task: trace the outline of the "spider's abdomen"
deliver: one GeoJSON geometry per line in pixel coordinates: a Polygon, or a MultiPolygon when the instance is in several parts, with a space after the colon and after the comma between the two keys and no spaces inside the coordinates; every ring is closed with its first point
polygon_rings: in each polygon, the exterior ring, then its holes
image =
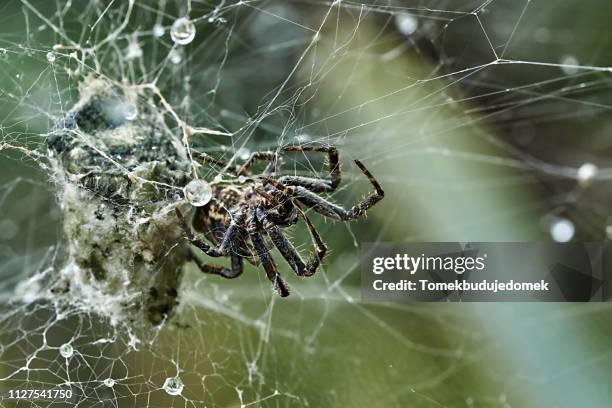
{"type": "Polygon", "coordinates": [[[198,208],[195,213],[193,221],[193,226],[196,231],[202,233],[207,239],[216,244],[220,242],[228,225],[228,215],[215,204],[210,204],[205,206],[198,208]]]}
{"type": "Polygon", "coordinates": [[[193,221],[193,226],[196,231],[202,233],[208,239],[217,245],[220,242],[225,232],[231,221],[230,212],[240,203],[242,196],[242,192],[236,188],[228,187],[215,187],[213,190],[213,199],[207,205],[197,208],[193,221]]]}

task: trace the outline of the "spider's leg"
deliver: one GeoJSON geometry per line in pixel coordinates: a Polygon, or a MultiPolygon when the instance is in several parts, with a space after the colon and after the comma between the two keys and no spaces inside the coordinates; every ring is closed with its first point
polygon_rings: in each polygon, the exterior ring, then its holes
{"type": "Polygon", "coordinates": [[[250,235],[251,240],[269,279],[273,284],[275,289],[281,297],[285,297],[289,295],[289,291],[286,285],[280,276],[280,275],[274,262],[270,256],[261,236],[260,232],[252,232],[250,235]]]}
{"type": "Polygon", "coordinates": [[[311,191],[316,192],[333,192],[336,187],[331,187],[329,180],[320,179],[300,176],[283,176],[279,178],[279,181],[286,185],[295,186],[300,186],[306,188],[311,191]]]}
{"type": "MultiPolygon", "coordinates": [[[[244,175],[255,162],[260,161],[267,161],[271,162],[272,167],[276,167],[275,163],[276,159],[276,153],[271,151],[259,151],[257,152],[253,152],[243,165],[237,169],[236,174],[239,176],[244,175]]],[[[264,173],[269,174],[267,173],[273,172],[267,168],[264,173]]]]}
{"type": "Polygon", "coordinates": [[[288,239],[284,235],[281,231],[280,228],[274,225],[270,225],[266,227],[265,226],[266,232],[271,239],[273,243],[287,262],[291,268],[295,271],[297,275],[302,276],[304,275],[304,271],[306,266],[303,260],[297,251],[288,239]]]}
{"type": "Polygon", "coordinates": [[[368,196],[356,205],[347,210],[309,191],[302,187],[298,187],[296,193],[295,198],[300,202],[317,212],[325,216],[339,220],[348,221],[356,219],[363,215],[366,211],[383,197],[374,193],[368,196]]]}
{"type": "Polygon", "coordinates": [[[289,291],[286,285],[282,279],[275,264],[270,255],[267,248],[266,248],[261,234],[257,229],[253,213],[249,218],[249,229],[250,239],[265,271],[269,280],[273,283],[274,288],[282,298],[289,295],[289,291]]]}
{"type": "Polygon", "coordinates": [[[230,249],[232,244],[233,238],[239,227],[240,217],[236,217],[230,224],[226,231],[220,244],[216,247],[212,247],[202,240],[196,237],[193,233],[181,211],[177,207],[175,211],[181,227],[190,243],[198,248],[210,256],[215,257],[220,257],[226,255],[230,249]]]}
{"type": "Polygon", "coordinates": [[[377,181],[360,161],[355,160],[355,163],[368,178],[370,182],[374,187],[375,191],[351,208],[347,210],[323,198],[303,187],[299,186],[285,186],[282,183],[271,178],[264,179],[287,194],[294,197],[300,202],[317,212],[328,217],[346,221],[358,218],[384,197],[384,192],[377,181]]]}
{"type": "Polygon", "coordinates": [[[239,176],[238,172],[239,166],[232,164],[231,166],[228,161],[216,158],[213,157],[205,153],[201,153],[196,157],[199,159],[205,164],[209,163],[219,167],[228,168],[228,171],[234,175],[239,176]]]}
{"type": "Polygon", "coordinates": [[[266,167],[264,170],[262,174],[264,175],[271,176],[276,174],[280,168],[282,164],[282,159],[277,155],[275,155],[275,156],[266,167]]]}
{"type": "Polygon", "coordinates": [[[283,148],[283,150],[288,151],[317,152],[327,153],[329,162],[328,164],[330,179],[328,180],[323,180],[314,178],[295,176],[283,176],[278,180],[287,185],[301,186],[315,192],[332,192],[337,188],[341,181],[341,173],[338,150],[333,146],[288,146],[283,148]]]}
{"type": "Polygon", "coordinates": [[[373,186],[375,190],[367,196],[360,202],[347,211],[344,219],[348,220],[360,217],[367,210],[384,198],[384,191],[378,182],[362,162],[358,160],[354,160],[355,163],[373,186]]]}
{"type": "Polygon", "coordinates": [[[315,249],[316,253],[312,255],[307,264],[305,270],[305,276],[309,276],[313,275],[326,254],[327,248],[325,244],[316,230],[314,226],[307,217],[300,207],[296,205],[300,213],[304,219],[307,225],[310,234],[315,244],[315,249]]]}
{"type": "Polygon", "coordinates": [[[221,159],[215,158],[205,153],[201,153],[196,157],[205,164],[211,163],[211,164],[223,167],[227,165],[229,163],[226,161],[221,159]]]}
{"type": "Polygon", "coordinates": [[[303,188],[299,188],[297,199],[307,205],[309,205],[316,211],[325,214],[325,211],[331,211],[345,221],[352,220],[360,217],[371,207],[384,198],[384,192],[380,185],[363,163],[358,160],[354,160],[355,163],[366,176],[375,190],[358,203],[348,210],[346,210],[318,196],[303,188]],[[313,200],[313,195],[315,199],[313,200]]]}
{"type": "Polygon", "coordinates": [[[207,273],[216,274],[228,279],[232,279],[237,277],[241,275],[243,271],[243,261],[241,257],[236,254],[231,254],[231,269],[221,266],[213,264],[206,264],[202,262],[194,255],[191,256],[193,260],[202,272],[207,273]]]}
{"type": "Polygon", "coordinates": [[[316,252],[308,258],[310,259],[305,263],[293,245],[284,235],[279,227],[269,222],[264,221],[264,226],[273,243],[287,262],[291,268],[295,271],[298,276],[312,276],[315,272],[326,253],[327,248],[315,229],[303,212],[299,209],[307,224],[310,233],[316,247],[316,252]]]}

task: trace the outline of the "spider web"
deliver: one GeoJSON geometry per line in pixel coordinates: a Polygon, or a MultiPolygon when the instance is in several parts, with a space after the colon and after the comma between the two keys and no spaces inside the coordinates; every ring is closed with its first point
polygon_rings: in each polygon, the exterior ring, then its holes
{"type": "MultiPolygon", "coordinates": [[[[0,386],[3,406],[155,407],[246,406],[358,406],[477,407],[610,405],[610,309],[605,305],[366,304],[360,299],[358,250],[364,241],[603,240],[609,236],[609,159],[610,72],[607,3],[490,0],[470,1],[146,1],[142,0],[74,2],[23,0],[2,4],[0,46],[0,295],[3,306],[0,321],[0,386]],[[383,185],[387,198],[369,212],[367,220],[346,224],[329,222],[310,214],[331,252],[316,276],[301,281],[273,254],[293,291],[289,299],[276,299],[263,272],[250,266],[238,280],[224,281],[186,266],[179,306],[173,317],[153,329],[115,318],[91,298],[68,301],[52,293],[58,272],[68,269],[63,223],[67,220],[56,195],[62,184],[47,153],[47,141],[56,126],[82,98],[82,87],[98,78],[136,97],[141,120],[159,123],[189,151],[240,162],[255,150],[276,150],[287,144],[332,144],[338,147],[343,165],[343,183],[330,199],[348,207],[370,188],[351,160],[361,159],[383,185]],[[75,396],[69,400],[9,401],[7,392],[20,389],[71,389],[75,396]],[[183,16],[192,21],[196,37],[182,45],[172,38],[172,25],[183,16]]],[[[315,154],[284,154],[284,173],[304,175],[324,174],[323,159],[315,154]]],[[[306,230],[302,226],[290,231],[302,254],[310,250],[306,230]]],[[[200,167],[199,176],[207,180],[230,177],[222,167],[200,167]]]]}

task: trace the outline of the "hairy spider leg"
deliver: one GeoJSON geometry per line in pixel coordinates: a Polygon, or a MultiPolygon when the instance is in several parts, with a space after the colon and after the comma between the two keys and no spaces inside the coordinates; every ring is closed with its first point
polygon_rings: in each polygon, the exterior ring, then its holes
{"type": "MultiPolygon", "coordinates": [[[[191,244],[197,247],[208,255],[214,257],[219,257],[229,253],[242,218],[238,216],[233,219],[226,231],[220,244],[216,247],[212,247],[203,241],[194,236],[188,225],[186,220],[182,213],[179,209],[175,209],[181,226],[184,231],[187,238],[191,244]]],[[[235,278],[241,275],[243,271],[243,258],[233,250],[230,255],[231,261],[231,269],[219,265],[203,263],[198,259],[196,255],[192,253],[192,259],[201,271],[205,273],[217,274],[229,279],[235,278]]]]}
{"type": "Polygon", "coordinates": [[[273,284],[274,288],[281,297],[285,297],[289,295],[289,290],[279,274],[278,270],[266,247],[262,236],[258,229],[254,211],[250,210],[247,219],[248,228],[250,239],[266,273],[268,278],[273,284]]]}
{"type": "Polygon", "coordinates": [[[316,271],[316,270],[326,254],[327,248],[325,244],[319,234],[302,209],[296,203],[296,207],[301,215],[304,219],[307,225],[310,234],[315,244],[315,249],[316,253],[312,255],[310,259],[307,263],[305,270],[305,276],[312,276],[316,271]]]}
{"type": "Polygon", "coordinates": [[[218,246],[212,247],[202,240],[196,237],[193,233],[181,211],[177,207],[175,211],[181,227],[190,243],[197,247],[211,257],[219,257],[227,255],[233,242],[234,235],[238,232],[240,221],[241,223],[241,217],[234,217],[230,223],[229,227],[227,228],[221,241],[218,246]]]}
{"type": "Polygon", "coordinates": [[[298,276],[312,276],[315,272],[326,253],[327,249],[319,234],[300,208],[296,207],[304,218],[306,222],[311,236],[315,244],[315,253],[309,256],[309,260],[305,263],[291,242],[285,237],[280,228],[268,220],[261,208],[257,209],[258,218],[262,218],[262,224],[271,240],[288,264],[298,276]]]}
{"type": "Polygon", "coordinates": [[[243,259],[238,255],[232,252],[231,257],[231,268],[224,267],[219,265],[206,263],[201,262],[193,253],[192,258],[200,270],[204,273],[216,274],[228,279],[232,279],[237,277],[241,275],[243,271],[243,259]]]}
{"type": "Polygon", "coordinates": [[[271,174],[276,171],[276,161],[277,153],[270,151],[260,151],[256,152],[253,152],[241,167],[240,166],[236,172],[237,176],[245,175],[253,164],[258,161],[267,161],[271,162],[264,172],[264,174],[271,174]]]}
{"type": "Polygon", "coordinates": [[[265,151],[263,152],[256,152],[252,153],[243,165],[234,165],[230,166],[228,161],[216,158],[204,153],[199,154],[198,157],[205,165],[209,163],[221,167],[229,166],[228,170],[236,176],[247,174],[249,168],[257,161],[270,161],[270,163],[263,172],[263,174],[270,175],[275,173],[277,169],[277,155],[273,152],[265,151]]]}
{"type": "Polygon", "coordinates": [[[384,192],[378,182],[367,169],[359,160],[354,160],[355,163],[366,176],[375,189],[375,191],[371,193],[361,201],[350,209],[347,210],[321,197],[301,186],[287,186],[278,181],[271,178],[265,178],[266,181],[275,186],[285,193],[292,197],[295,197],[298,201],[317,212],[325,216],[339,220],[348,221],[358,218],[384,197],[384,192]]]}
{"type": "Polygon", "coordinates": [[[205,164],[211,163],[211,164],[223,167],[227,165],[229,163],[228,162],[222,159],[215,158],[205,153],[200,153],[197,157],[205,164]]]}
{"type": "Polygon", "coordinates": [[[280,182],[286,185],[300,186],[314,192],[331,192],[335,191],[341,181],[341,174],[338,150],[332,146],[288,146],[283,148],[283,150],[288,151],[317,152],[328,153],[328,166],[330,179],[329,180],[298,176],[283,176],[279,178],[280,182]]]}
{"type": "Polygon", "coordinates": [[[204,164],[209,164],[207,163],[213,164],[220,167],[228,167],[228,171],[233,175],[238,176],[239,166],[235,165],[231,165],[228,161],[221,159],[215,158],[205,153],[201,153],[198,157],[204,164]]]}

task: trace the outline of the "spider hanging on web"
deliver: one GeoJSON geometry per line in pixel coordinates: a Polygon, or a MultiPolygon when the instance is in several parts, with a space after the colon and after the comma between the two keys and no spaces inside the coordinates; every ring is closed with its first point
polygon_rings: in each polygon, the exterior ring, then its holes
{"type": "Polygon", "coordinates": [[[281,277],[264,241],[264,237],[268,236],[273,244],[296,274],[303,277],[312,276],[316,271],[327,250],[326,245],[302,209],[302,205],[326,217],[341,221],[349,221],[358,218],[384,197],[384,192],[378,182],[358,159],[354,162],[366,176],[375,190],[348,211],[318,195],[334,192],[341,182],[341,176],[338,151],[334,146],[292,146],[283,148],[284,151],[319,152],[328,154],[330,179],[295,176],[276,176],[280,161],[276,153],[269,151],[254,152],[241,166],[228,164],[205,154],[198,156],[204,162],[229,167],[230,171],[241,180],[240,184],[208,183],[197,179],[190,182],[185,188],[185,195],[196,209],[192,221],[193,229],[202,234],[212,245],[195,236],[184,214],[177,207],[176,214],[189,242],[211,257],[230,257],[231,268],[201,262],[195,255],[191,257],[202,272],[216,274],[230,279],[240,276],[243,270],[243,259],[254,265],[261,264],[280,297],[289,296],[289,290],[281,277]],[[304,219],[315,245],[315,251],[305,262],[281,230],[297,223],[300,217],[304,219]],[[268,165],[261,174],[253,174],[248,170],[256,161],[269,161],[268,165]]]}

